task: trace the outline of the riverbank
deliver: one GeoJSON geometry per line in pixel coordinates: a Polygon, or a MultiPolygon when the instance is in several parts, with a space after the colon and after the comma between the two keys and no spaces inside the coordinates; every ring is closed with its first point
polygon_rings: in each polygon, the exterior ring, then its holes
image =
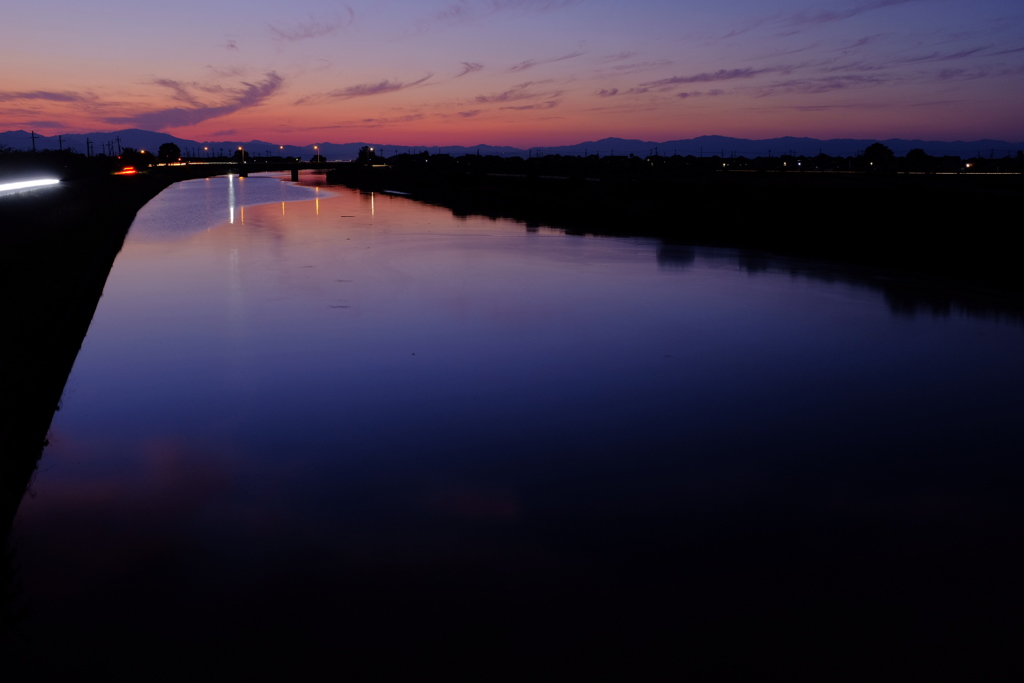
{"type": "Polygon", "coordinates": [[[962,175],[741,172],[701,173],[671,177],[611,177],[591,179],[581,177],[427,172],[421,169],[353,169],[330,172],[328,180],[366,190],[407,192],[412,198],[451,208],[457,214],[512,218],[529,223],[550,224],[584,234],[657,237],[669,243],[749,249],[771,254],[826,260],[846,264],[924,273],[968,285],[1024,294],[1024,272],[1010,243],[1015,232],[1012,219],[1024,200],[1024,175],[962,175]]]}

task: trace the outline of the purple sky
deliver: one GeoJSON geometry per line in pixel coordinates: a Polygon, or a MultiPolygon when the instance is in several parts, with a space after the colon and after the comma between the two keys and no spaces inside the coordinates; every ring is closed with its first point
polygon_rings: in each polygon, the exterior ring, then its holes
{"type": "Polygon", "coordinates": [[[781,136],[1024,140],[1024,4],[1017,0],[638,0],[410,0],[274,2],[182,0],[161,5],[125,0],[6,0],[3,11],[7,35],[0,44],[0,130],[23,129],[49,134],[132,128],[159,130],[194,139],[264,139],[281,143],[375,139],[401,144],[513,144],[519,146],[565,144],[608,136],[663,140],[714,134],[756,138],[781,136]]]}

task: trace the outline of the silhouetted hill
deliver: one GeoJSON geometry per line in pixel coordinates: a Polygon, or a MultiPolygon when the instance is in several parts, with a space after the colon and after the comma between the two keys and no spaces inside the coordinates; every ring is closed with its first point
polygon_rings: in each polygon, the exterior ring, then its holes
{"type": "MultiPolygon", "coordinates": [[[[987,139],[955,142],[894,139],[818,139],[802,137],[784,137],[756,140],[710,135],[658,142],[610,137],[571,145],[522,148],[482,144],[465,146],[457,145],[440,146],[404,145],[377,142],[313,143],[304,146],[282,145],[260,140],[199,141],[182,139],[168,134],[134,129],[116,131],[63,135],[59,141],[57,136],[36,136],[36,149],[56,149],[62,147],[85,153],[87,140],[91,142],[93,155],[118,146],[152,150],[167,142],[175,143],[185,154],[196,156],[231,155],[241,146],[252,156],[296,156],[307,160],[318,152],[329,160],[350,160],[356,158],[361,147],[370,146],[385,156],[426,151],[431,154],[442,153],[458,156],[469,154],[528,157],[547,154],[616,156],[681,155],[738,157],[763,157],[789,154],[808,156],[823,154],[842,157],[855,156],[875,142],[882,142],[899,157],[918,147],[933,156],[985,157],[1002,158],[1024,149],[1024,142],[1011,142],[987,139]]],[[[19,150],[32,149],[31,133],[20,130],[0,133],[0,145],[19,150]]]]}

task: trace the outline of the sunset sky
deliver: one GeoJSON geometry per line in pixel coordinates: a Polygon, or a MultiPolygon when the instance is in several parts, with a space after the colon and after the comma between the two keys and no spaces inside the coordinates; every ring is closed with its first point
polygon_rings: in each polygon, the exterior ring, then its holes
{"type": "Polygon", "coordinates": [[[1024,140],[1024,4],[1019,0],[371,0],[297,2],[178,0],[160,5],[136,0],[5,0],[2,8],[5,34],[0,46],[0,130],[24,129],[47,135],[135,128],[162,131],[193,140],[260,139],[283,144],[372,140],[394,144],[506,144],[518,146],[568,144],[610,136],[660,141],[715,134],[759,139],[787,135],[818,137],[1024,140]]]}

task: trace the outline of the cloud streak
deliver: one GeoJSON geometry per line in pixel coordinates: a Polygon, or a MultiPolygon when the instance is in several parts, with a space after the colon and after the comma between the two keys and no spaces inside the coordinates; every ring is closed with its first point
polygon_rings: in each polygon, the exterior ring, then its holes
{"type": "Polygon", "coordinates": [[[785,94],[820,94],[833,91],[881,85],[893,82],[896,78],[877,75],[847,75],[821,78],[793,79],[772,84],[761,90],[757,97],[768,97],[785,94]]]}
{"type": "Polygon", "coordinates": [[[404,82],[385,80],[377,82],[358,84],[315,95],[300,98],[295,104],[303,104],[318,101],[324,99],[331,99],[344,100],[390,93],[410,88],[421,84],[432,78],[432,73],[412,82],[404,82]]]}
{"type": "Polygon", "coordinates": [[[53,102],[90,102],[96,99],[94,95],[77,93],[68,91],[59,92],[47,91],[23,91],[19,92],[5,91],[0,91],[0,101],[33,100],[41,100],[53,102]]]}
{"type": "Polygon", "coordinates": [[[497,94],[491,95],[479,95],[474,98],[474,101],[481,104],[486,104],[503,103],[531,99],[545,96],[538,93],[531,92],[526,89],[534,83],[532,82],[526,82],[514,86],[507,90],[497,94]]]}
{"type": "Polygon", "coordinates": [[[816,10],[806,10],[789,15],[785,21],[787,26],[817,25],[846,20],[865,13],[895,6],[918,2],[923,0],[873,0],[869,2],[862,2],[843,10],[820,9],[816,10]]]}
{"type": "Polygon", "coordinates": [[[547,12],[569,7],[579,4],[584,0],[487,0],[483,2],[475,2],[471,0],[458,0],[426,20],[445,23],[472,21],[482,19],[503,12],[516,12],[520,14],[547,12]]]}
{"type": "Polygon", "coordinates": [[[539,60],[529,59],[516,64],[509,68],[509,72],[520,72],[540,65],[559,62],[581,56],[586,53],[578,51],[554,58],[543,60],[539,60]]]}
{"type": "Polygon", "coordinates": [[[687,76],[677,76],[650,82],[642,83],[641,86],[648,87],[664,87],[681,84],[717,82],[738,79],[752,78],[767,73],[785,71],[789,70],[779,67],[772,67],[759,69],[749,68],[723,69],[713,72],[705,72],[687,76]]]}
{"type": "Polygon", "coordinates": [[[322,18],[311,15],[307,21],[298,24],[291,28],[282,28],[272,25],[267,25],[275,41],[293,42],[319,38],[336,32],[352,25],[355,20],[355,11],[346,4],[346,16],[337,15],[327,18],[322,18]]]}
{"type": "Polygon", "coordinates": [[[543,110],[555,108],[561,104],[561,100],[551,100],[543,102],[529,105],[509,106],[500,107],[499,109],[506,110],[543,110]]]}
{"type": "Polygon", "coordinates": [[[462,62],[461,64],[462,70],[453,78],[458,78],[466,75],[470,73],[478,72],[484,68],[483,64],[472,62],[462,62]]]}
{"type": "MultiPolygon", "coordinates": [[[[246,108],[257,106],[280,90],[284,79],[275,72],[268,72],[264,80],[258,83],[242,83],[242,88],[230,90],[232,95],[227,101],[216,105],[203,105],[185,89],[183,85],[175,81],[160,79],[157,83],[180,93],[179,97],[192,106],[168,108],[136,114],[131,116],[109,117],[103,119],[108,123],[122,125],[127,124],[145,129],[156,130],[192,125],[210,119],[227,115],[246,108]]],[[[221,87],[212,90],[223,91],[221,87]]]]}

